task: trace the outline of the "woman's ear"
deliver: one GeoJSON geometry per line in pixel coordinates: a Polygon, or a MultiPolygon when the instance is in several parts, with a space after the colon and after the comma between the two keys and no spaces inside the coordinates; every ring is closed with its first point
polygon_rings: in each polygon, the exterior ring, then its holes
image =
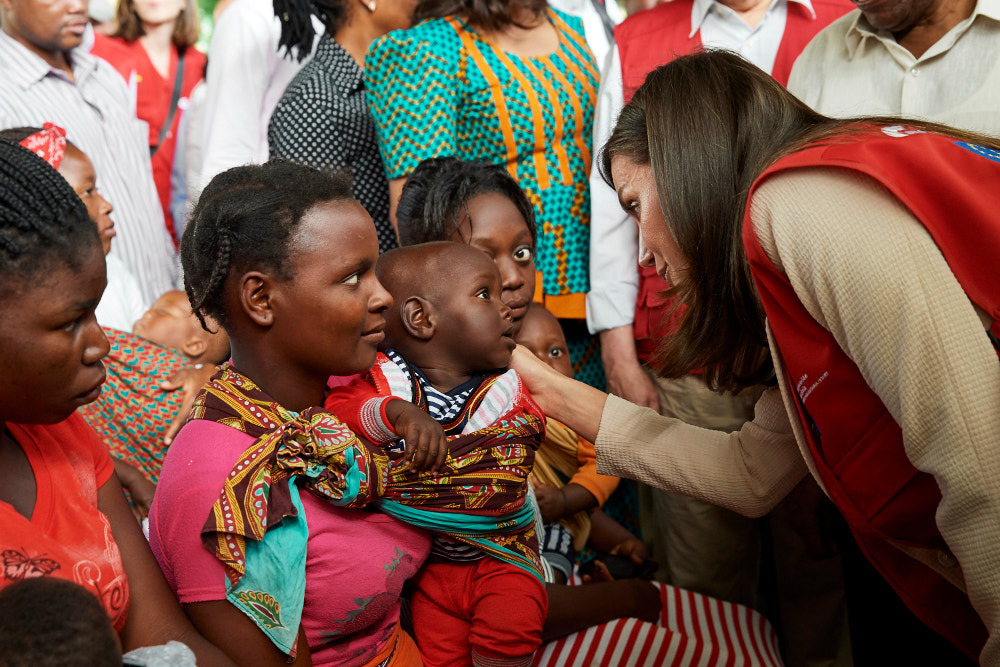
{"type": "Polygon", "coordinates": [[[408,335],[419,340],[427,341],[433,337],[435,330],[435,319],[431,303],[422,297],[416,296],[410,296],[400,305],[400,316],[403,327],[408,335]]]}
{"type": "Polygon", "coordinates": [[[239,284],[239,299],[241,308],[254,324],[267,328],[273,324],[273,313],[271,305],[271,290],[273,286],[273,279],[266,274],[254,270],[241,276],[239,284]]]}

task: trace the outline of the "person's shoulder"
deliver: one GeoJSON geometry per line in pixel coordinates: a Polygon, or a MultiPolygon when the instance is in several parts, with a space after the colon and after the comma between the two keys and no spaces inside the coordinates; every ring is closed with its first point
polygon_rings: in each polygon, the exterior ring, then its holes
{"type": "Polygon", "coordinates": [[[848,33],[855,24],[860,13],[858,10],[850,11],[849,8],[845,11],[843,3],[833,0],[813,0],[818,19],[821,15],[820,12],[824,10],[828,12],[839,12],[838,17],[817,33],[803,52],[803,55],[809,52],[816,53],[826,53],[833,50],[844,53],[842,57],[846,58],[846,38],[848,33]]]}
{"type": "Polygon", "coordinates": [[[425,20],[410,28],[391,32],[375,41],[370,48],[368,57],[380,61],[388,55],[397,55],[401,57],[410,57],[417,56],[421,58],[429,56],[451,60],[457,59],[461,44],[461,39],[455,27],[457,20],[452,17],[425,20]]]}
{"type": "Polygon", "coordinates": [[[244,451],[255,441],[253,437],[233,427],[218,422],[194,419],[185,424],[169,446],[156,493],[173,494],[203,493],[216,494],[244,451]]]}
{"type": "Polygon", "coordinates": [[[679,21],[686,21],[690,26],[690,18],[693,4],[693,0],[674,0],[670,2],[661,3],[653,7],[637,12],[626,17],[615,29],[616,39],[623,34],[628,34],[630,37],[658,32],[667,27],[675,25],[679,21]]]}
{"type": "Polygon", "coordinates": [[[120,37],[109,36],[94,32],[94,41],[90,49],[91,54],[106,60],[111,61],[114,59],[131,58],[135,49],[135,45],[120,37]]]}
{"type": "Polygon", "coordinates": [[[192,46],[185,49],[184,53],[185,61],[185,67],[198,68],[204,70],[207,63],[207,57],[205,53],[193,46],[192,46]]]}

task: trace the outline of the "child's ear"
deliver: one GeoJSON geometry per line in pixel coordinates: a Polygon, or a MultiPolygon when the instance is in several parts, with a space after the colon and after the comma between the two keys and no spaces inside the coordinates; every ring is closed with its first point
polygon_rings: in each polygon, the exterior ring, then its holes
{"type": "Polygon", "coordinates": [[[433,337],[435,330],[435,319],[430,302],[418,296],[411,296],[404,301],[400,308],[400,317],[404,329],[409,336],[421,340],[427,341],[433,337]]]}
{"type": "Polygon", "coordinates": [[[254,323],[260,326],[269,327],[273,322],[273,314],[270,301],[271,295],[271,280],[269,276],[260,272],[252,271],[241,276],[239,287],[239,298],[241,308],[254,323]]]}
{"type": "Polygon", "coordinates": [[[193,361],[200,361],[200,357],[204,354],[207,348],[207,343],[205,339],[199,336],[189,338],[182,346],[181,352],[193,361]]]}

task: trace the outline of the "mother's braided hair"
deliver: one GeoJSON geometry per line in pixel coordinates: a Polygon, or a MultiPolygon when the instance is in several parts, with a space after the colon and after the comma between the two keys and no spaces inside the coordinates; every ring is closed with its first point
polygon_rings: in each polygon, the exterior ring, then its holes
{"type": "Polygon", "coordinates": [[[0,139],[0,274],[8,285],[13,281],[21,284],[49,269],[58,261],[74,267],[95,248],[100,248],[100,242],[95,224],[90,219],[82,201],[63,177],[44,160],[21,146],[5,139],[0,139]]]}
{"type": "Polygon", "coordinates": [[[225,311],[225,288],[229,276],[251,270],[268,272],[283,280],[293,278],[288,255],[290,243],[303,216],[315,205],[330,201],[353,200],[351,175],[347,172],[327,172],[278,159],[263,164],[235,167],[214,177],[202,193],[183,235],[180,252],[186,290],[194,312],[207,330],[205,316],[209,316],[226,328],[231,322],[225,311]]]}

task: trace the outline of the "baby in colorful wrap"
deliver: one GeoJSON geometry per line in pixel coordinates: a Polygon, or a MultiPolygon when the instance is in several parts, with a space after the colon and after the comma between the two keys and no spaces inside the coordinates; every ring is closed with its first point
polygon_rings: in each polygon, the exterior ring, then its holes
{"type": "Polygon", "coordinates": [[[541,577],[534,513],[526,499],[527,481],[537,448],[544,436],[544,417],[513,371],[504,371],[514,347],[511,313],[500,299],[501,280],[494,262],[484,252],[463,244],[443,242],[407,247],[381,255],[377,267],[378,278],[395,299],[386,316],[386,349],[369,373],[350,385],[333,390],[324,405],[363,438],[384,446],[390,459],[384,495],[374,502],[383,512],[436,531],[429,562],[417,579],[411,606],[415,637],[426,665],[530,665],[547,611],[547,598],[541,577]],[[434,438],[427,438],[427,414],[434,418],[447,438],[447,458],[417,448],[435,446],[434,438]],[[420,473],[406,463],[400,440],[406,438],[409,457],[432,465],[420,473]]]}

